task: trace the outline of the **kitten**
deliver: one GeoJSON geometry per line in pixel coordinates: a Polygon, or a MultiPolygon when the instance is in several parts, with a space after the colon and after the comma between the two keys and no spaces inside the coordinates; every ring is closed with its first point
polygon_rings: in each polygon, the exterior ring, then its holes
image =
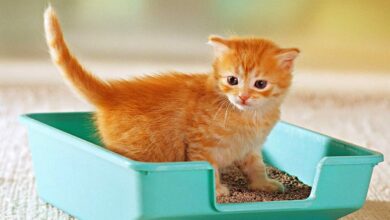
{"type": "Polygon", "coordinates": [[[46,37],[52,59],[68,81],[75,87],[77,91],[96,107],[95,122],[104,145],[109,149],[133,160],[150,162],[193,161],[208,161],[215,170],[217,196],[230,194],[228,188],[220,183],[219,169],[235,163],[240,167],[249,180],[251,190],[284,191],[283,185],[267,176],[260,149],[267,136],[280,117],[280,105],[291,83],[293,63],[299,52],[296,48],[282,49],[269,40],[254,38],[225,38],[214,36],[209,37],[209,43],[214,49],[215,58],[212,72],[208,74],[186,74],[175,72],[131,80],[103,81],[84,69],[66,46],[55,11],[50,6],[44,13],[46,37]]]}

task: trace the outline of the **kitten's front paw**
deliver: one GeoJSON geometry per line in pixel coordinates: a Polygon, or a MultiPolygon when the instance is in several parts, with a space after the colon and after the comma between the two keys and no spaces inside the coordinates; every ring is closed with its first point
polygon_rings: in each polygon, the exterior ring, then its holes
{"type": "Polygon", "coordinates": [[[224,186],[226,185],[219,184],[216,188],[217,194],[217,196],[228,196],[230,193],[228,187],[224,186]]]}
{"type": "Polygon", "coordinates": [[[248,188],[252,190],[257,190],[269,192],[285,192],[285,188],[284,188],[283,184],[275,180],[271,179],[265,179],[265,180],[253,182],[250,184],[249,184],[248,188]]]}

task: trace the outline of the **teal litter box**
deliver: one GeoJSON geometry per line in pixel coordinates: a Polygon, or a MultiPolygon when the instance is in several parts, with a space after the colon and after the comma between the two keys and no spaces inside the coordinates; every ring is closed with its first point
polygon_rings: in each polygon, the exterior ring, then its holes
{"type": "Polygon", "coordinates": [[[214,184],[214,171],[208,162],[144,163],[131,160],[103,148],[97,137],[91,118],[92,113],[43,113],[41,114],[28,114],[21,117],[22,122],[28,126],[29,140],[32,155],[38,193],[43,200],[80,219],[88,220],[155,219],[284,219],[311,219],[336,219],[358,210],[365,202],[373,167],[384,159],[382,154],[347,143],[283,122],[278,123],[268,138],[263,150],[264,158],[267,163],[291,174],[312,187],[310,197],[304,200],[299,200],[225,204],[216,204],[214,184]]]}

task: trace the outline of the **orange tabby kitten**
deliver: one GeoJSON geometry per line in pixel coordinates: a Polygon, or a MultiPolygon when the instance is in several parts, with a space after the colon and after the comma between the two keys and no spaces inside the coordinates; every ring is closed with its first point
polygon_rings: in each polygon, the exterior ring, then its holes
{"type": "Polygon", "coordinates": [[[186,74],[174,72],[161,75],[145,77],[127,81],[122,80],[106,82],[94,76],[82,67],[66,46],[55,12],[50,6],[45,13],[45,29],[47,41],[53,61],[78,92],[96,107],[96,124],[103,142],[107,148],[134,160],[150,162],[191,161],[208,161],[215,169],[217,195],[228,195],[229,189],[220,183],[219,169],[236,163],[246,175],[250,183],[249,187],[254,190],[275,191],[284,191],[282,184],[267,177],[260,149],[268,134],[279,119],[281,103],[291,83],[293,62],[299,53],[299,49],[281,49],[271,41],[255,38],[224,38],[213,36],[209,38],[209,44],[214,48],[215,58],[213,65],[213,71],[209,74],[186,74]]]}

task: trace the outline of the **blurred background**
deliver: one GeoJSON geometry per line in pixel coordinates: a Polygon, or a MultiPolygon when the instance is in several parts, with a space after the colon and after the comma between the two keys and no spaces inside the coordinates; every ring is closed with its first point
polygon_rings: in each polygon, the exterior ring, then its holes
{"type": "MultiPolygon", "coordinates": [[[[282,108],[282,119],[325,134],[382,152],[386,159],[390,156],[390,0],[271,0],[104,0],[50,0],[59,15],[68,45],[84,66],[104,78],[125,78],[144,74],[175,70],[187,72],[206,72],[211,70],[212,52],[206,42],[210,33],[224,36],[237,35],[253,35],[272,39],[283,47],[297,47],[302,50],[296,64],[293,86],[282,108]]],[[[50,60],[43,33],[43,12],[49,0],[0,0],[0,219],[74,219],[54,207],[39,201],[34,186],[34,177],[25,129],[18,123],[18,115],[29,112],[71,111],[92,110],[90,106],[73,95],[50,60]]],[[[390,163],[388,159],[375,169],[365,209],[344,219],[390,219],[390,163]]]]}
{"type": "MultiPolygon", "coordinates": [[[[238,35],[253,35],[269,38],[286,47],[299,47],[302,52],[297,64],[297,70],[323,70],[342,73],[360,73],[365,72],[381,74],[390,74],[390,1],[384,0],[337,1],[333,0],[297,0],[293,1],[281,0],[270,1],[256,0],[243,0],[239,1],[229,0],[116,0],[112,1],[94,0],[76,0],[54,1],[50,3],[55,7],[61,20],[65,36],[71,48],[89,68],[108,76],[125,75],[174,69],[193,71],[208,71],[211,58],[211,50],[205,43],[209,34],[218,34],[223,36],[238,35]]],[[[30,82],[44,81],[59,82],[60,78],[52,72],[45,43],[43,35],[42,14],[48,4],[47,0],[24,1],[20,0],[0,0],[0,61],[2,68],[8,68],[13,74],[1,77],[1,83],[30,82]],[[29,63],[30,68],[18,62],[29,63]]]]}

